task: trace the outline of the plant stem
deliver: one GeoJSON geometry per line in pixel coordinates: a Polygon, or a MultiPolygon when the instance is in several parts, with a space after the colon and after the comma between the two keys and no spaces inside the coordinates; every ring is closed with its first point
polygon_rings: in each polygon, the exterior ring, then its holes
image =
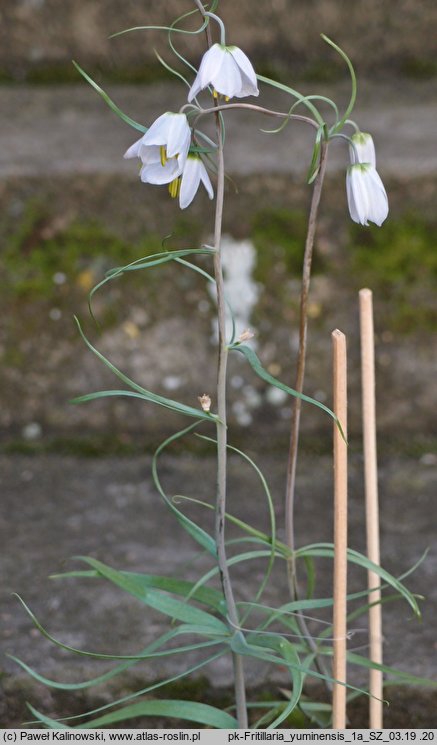
{"type": "MultiPolygon", "coordinates": [[[[296,375],[294,388],[298,393],[303,393],[307,342],[307,309],[311,275],[312,258],[318,211],[326,168],[328,144],[324,139],[321,144],[319,170],[314,185],[310,209],[304,255],[300,305],[299,332],[299,344],[296,375]]],[[[286,542],[287,546],[290,550],[290,557],[287,562],[287,571],[290,595],[293,601],[298,599],[298,591],[295,560],[295,531],[294,527],[295,487],[301,406],[302,400],[295,397],[293,405],[289,454],[287,468],[287,478],[285,508],[285,520],[286,542]]],[[[310,648],[313,652],[317,652],[317,646],[310,634],[305,620],[301,612],[298,612],[297,620],[303,635],[307,637],[310,648]]],[[[321,673],[328,674],[323,665],[316,657],[316,663],[321,673]]]]}
{"type": "MultiPolygon", "coordinates": [[[[311,268],[317,216],[326,168],[327,156],[327,142],[322,140],[320,155],[319,170],[314,185],[311,203],[304,254],[302,282],[300,300],[299,335],[299,343],[296,375],[294,388],[298,393],[303,393],[307,342],[307,309],[311,275],[311,268]]],[[[292,553],[295,549],[294,520],[295,485],[301,406],[301,398],[295,398],[293,404],[290,444],[287,468],[287,480],[285,505],[286,535],[286,543],[292,553]]],[[[290,591],[293,597],[295,593],[295,560],[293,552],[289,562],[291,586],[290,591]]]]}
{"type": "MultiPolygon", "coordinates": [[[[226,555],[225,534],[226,501],[227,491],[227,424],[226,383],[228,350],[226,340],[226,309],[222,266],[221,245],[224,192],[224,162],[222,125],[218,111],[216,117],[217,145],[217,164],[218,168],[214,239],[214,272],[216,284],[218,316],[219,342],[217,382],[217,411],[219,419],[217,423],[217,491],[215,521],[215,537],[217,549],[219,573],[222,587],[227,606],[229,625],[233,631],[239,628],[239,617],[233,593],[226,555]]],[[[243,659],[241,655],[232,652],[236,708],[239,728],[247,729],[248,725],[243,659]]],[[[204,17],[205,11],[200,0],[193,0],[204,17]]],[[[206,30],[208,47],[211,46],[210,30],[208,26],[206,30]]]]}
{"type": "Polygon", "coordinates": [[[194,122],[193,126],[196,126],[199,117],[220,111],[237,109],[253,111],[257,113],[289,120],[300,121],[310,125],[317,130],[319,128],[319,124],[313,119],[303,115],[286,113],[266,108],[258,105],[243,103],[231,103],[219,104],[217,103],[213,108],[201,109],[198,113],[194,122]]]}
{"type": "MultiPolygon", "coordinates": [[[[226,341],[225,316],[225,304],[222,265],[221,260],[221,239],[224,181],[224,168],[221,126],[219,121],[217,125],[218,135],[218,178],[214,246],[216,252],[214,256],[214,270],[217,292],[219,340],[217,391],[217,411],[220,421],[217,422],[217,491],[215,531],[220,578],[227,605],[230,624],[235,629],[239,627],[239,618],[233,594],[226,555],[225,538],[226,491],[227,483],[227,422],[226,399],[226,379],[228,352],[226,341]]],[[[237,716],[240,729],[248,727],[243,662],[241,655],[233,653],[234,676],[237,716]]]]}

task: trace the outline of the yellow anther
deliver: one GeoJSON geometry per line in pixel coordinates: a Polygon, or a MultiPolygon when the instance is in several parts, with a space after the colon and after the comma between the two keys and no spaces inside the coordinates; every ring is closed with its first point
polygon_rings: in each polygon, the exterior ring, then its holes
{"type": "Polygon", "coordinates": [[[223,98],[227,103],[230,99],[230,97],[223,94],[222,94],[215,89],[213,89],[212,94],[214,99],[218,100],[216,99],[223,98]]]}
{"type": "Polygon", "coordinates": [[[167,161],[168,160],[167,155],[166,147],[164,146],[160,146],[160,155],[161,165],[164,167],[167,161]]]}
{"type": "Polygon", "coordinates": [[[171,198],[175,198],[179,196],[180,190],[181,178],[179,177],[169,183],[169,187],[168,187],[171,198]]]}

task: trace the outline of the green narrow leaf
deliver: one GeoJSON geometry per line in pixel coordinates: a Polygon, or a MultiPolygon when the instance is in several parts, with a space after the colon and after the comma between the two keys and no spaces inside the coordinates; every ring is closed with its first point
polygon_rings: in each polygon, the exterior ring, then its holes
{"type": "MultiPolygon", "coordinates": [[[[153,684],[145,688],[138,690],[119,699],[80,714],[59,719],[58,721],[71,723],[76,720],[91,716],[114,707],[157,689],[188,676],[216,660],[229,652],[227,650],[216,653],[211,656],[176,675],[153,684]]],[[[59,685],[52,686],[50,687],[59,687],[59,685]]],[[[51,680],[49,683],[53,683],[51,680]]]]}
{"type": "Polygon", "coordinates": [[[269,78],[261,75],[256,75],[258,80],[278,89],[290,94],[301,102],[313,115],[316,121],[322,126],[324,125],[324,121],[316,107],[304,96],[294,89],[286,85],[269,78]]]}
{"type": "Polygon", "coordinates": [[[215,559],[217,558],[217,551],[215,542],[211,536],[194,522],[184,515],[173,503],[168,497],[160,482],[158,471],[158,460],[161,453],[172,443],[186,434],[192,431],[200,422],[198,421],[173,435],[168,438],[158,447],[153,456],[152,465],[152,476],[155,485],[159,493],[167,506],[173,513],[180,524],[196,542],[200,545],[215,559]]]}
{"type": "Polygon", "coordinates": [[[175,260],[182,257],[194,254],[203,255],[214,255],[215,250],[210,248],[202,248],[200,249],[185,249],[170,251],[164,251],[137,259],[126,265],[112,269],[108,272],[106,277],[93,287],[89,294],[89,305],[92,316],[91,304],[94,294],[108,282],[118,277],[127,272],[135,271],[149,268],[175,260]]]}
{"type": "MultiPolygon", "coordinates": [[[[408,603],[418,618],[422,617],[415,596],[396,578],[380,566],[373,563],[365,556],[354,550],[349,548],[347,552],[348,561],[356,564],[367,570],[370,570],[379,576],[389,585],[395,588],[404,598],[408,603]]],[[[334,553],[332,544],[324,543],[310,545],[296,551],[296,557],[311,556],[327,557],[332,558],[334,553]]]]}
{"type": "Polygon", "coordinates": [[[115,38],[122,35],[132,32],[136,31],[149,30],[158,30],[169,31],[173,33],[179,33],[189,35],[196,35],[201,33],[205,29],[209,22],[207,18],[200,28],[192,31],[184,29],[179,29],[172,26],[157,26],[153,25],[141,26],[132,27],[112,34],[109,38],[115,38]]]}
{"type": "Polygon", "coordinates": [[[317,131],[314,148],[313,149],[312,158],[306,179],[308,184],[310,184],[316,179],[319,169],[319,157],[321,148],[321,144],[323,132],[323,128],[319,127],[317,131]]]}
{"type": "Polygon", "coordinates": [[[413,675],[389,666],[377,663],[372,661],[367,658],[352,652],[348,652],[347,655],[348,660],[352,663],[370,669],[375,669],[388,674],[395,676],[396,680],[390,681],[386,681],[386,685],[391,684],[393,685],[402,681],[407,684],[414,685],[427,686],[435,688],[437,687],[437,681],[431,680],[413,675]]]}
{"type": "Polygon", "coordinates": [[[332,410],[320,402],[312,398],[298,392],[276,379],[265,370],[256,354],[251,348],[244,344],[237,343],[228,348],[242,353],[246,358],[256,374],[271,385],[282,390],[292,396],[312,404],[326,412],[336,423],[340,430],[342,429],[337,417],[332,410]]]}
{"type": "Polygon", "coordinates": [[[311,557],[304,557],[305,568],[307,577],[307,585],[306,598],[310,599],[313,597],[315,589],[315,581],[316,577],[315,568],[315,564],[311,557]]]}
{"type": "MultiPolygon", "coordinates": [[[[259,718],[254,724],[252,728],[256,730],[267,727],[284,709],[286,705],[286,701],[279,701],[274,706],[268,707],[272,709],[266,713],[259,718]]],[[[265,708],[265,705],[260,703],[259,708],[265,708]]]]}
{"type": "Polygon", "coordinates": [[[343,59],[346,63],[348,67],[351,79],[351,84],[352,86],[350,100],[343,116],[331,131],[336,132],[341,129],[353,110],[355,104],[357,91],[357,83],[354,68],[349,58],[343,50],[328,37],[324,34],[321,34],[322,39],[334,49],[343,59]]]}
{"type": "MultiPolygon", "coordinates": [[[[175,19],[171,25],[171,27],[167,34],[168,42],[170,48],[176,57],[186,65],[195,75],[198,70],[176,49],[175,44],[172,38],[172,33],[175,28],[181,21],[188,17],[197,13],[197,9],[184,13],[184,14],[175,19]]],[[[187,82],[188,88],[190,84],[187,82]]]]}
{"type": "MultiPolygon", "coordinates": [[[[271,545],[271,538],[266,534],[255,528],[229,513],[225,513],[226,519],[243,530],[250,536],[262,543],[270,547],[271,545]]],[[[197,504],[210,510],[214,510],[214,505],[208,503],[201,500],[188,497],[178,494],[178,500],[185,500],[195,504],[197,504]]],[[[279,541],[276,541],[276,547],[280,549],[279,555],[282,557],[289,555],[289,549],[279,541]]]]}
{"type": "Polygon", "coordinates": [[[143,133],[147,132],[147,127],[140,124],[127,115],[119,108],[99,85],[73,60],[73,64],[78,71],[84,78],[98,93],[113,112],[126,123],[135,129],[143,133]]]}
{"type": "MultiPolygon", "coordinates": [[[[133,577],[137,583],[145,588],[156,588],[185,597],[189,595],[192,599],[212,608],[221,614],[226,615],[226,610],[223,604],[224,600],[221,592],[212,588],[204,587],[195,590],[195,583],[170,577],[140,573],[122,571],[121,574],[129,577],[133,577]]],[[[99,571],[91,570],[76,571],[66,572],[61,574],[51,575],[51,579],[66,578],[103,578],[99,571]]]]}
{"type": "Polygon", "coordinates": [[[71,403],[81,403],[105,396],[111,396],[124,395],[137,397],[171,410],[199,420],[217,421],[217,417],[213,414],[192,407],[153,393],[137,384],[119,370],[100,352],[96,349],[86,337],[76,316],[74,316],[80,334],[83,340],[90,350],[122,381],[136,392],[136,395],[130,392],[112,391],[97,392],[78,397],[72,400],[71,403]]]}
{"type": "MultiPolygon", "coordinates": [[[[283,711],[279,713],[275,720],[268,725],[268,728],[275,728],[287,718],[297,706],[301,697],[304,679],[304,675],[297,668],[300,664],[300,659],[292,644],[287,641],[280,643],[278,648],[289,668],[292,682],[292,692],[288,704],[284,707],[283,711]]],[[[307,666],[304,663],[304,668],[307,666]]]]}
{"type": "Polygon", "coordinates": [[[205,627],[210,632],[228,636],[229,632],[227,627],[221,620],[201,609],[191,606],[187,602],[183,602],[146,586],[132,575],[124,574],[90,557],[81,556],[76,558],[92,567],[107,579],[136,597],[142,602],[160,612],[182,622],[205,627]]]}
{"type": "Polygon", "coordinates": [[[29,709],[39,722],[46,725],[50,729],[72,729],[68,726],[43,714],[34,708],[31,704],[27,702],[26,704],[29,709]]]}
{"type": "MultiPolygon", "coordinates": [[[[276,521],[274,505],[270,490],[266,479],[260,468],[257,465],[248,455],[239,449],[228,444],[226,448],[238,454],[251,465],[260,479],[262,487],[264,491],[268,507],[270,526],[270,533],[271,555],[262,581],[255,595],[255,603],[259,600],[263,593],[271,575],[276,557],[276,521]]],[[[197,433],[196,436],[202,439],[216,444],[218,440],[197,433]]],[[[241,622],[244,623],[249,615],[250,610],[241,622]]]]}
{"type": "Polygon", "coordinates": [[[164,634],[139,653],[134,655],[120,655],[97,653],[83,650],[64,644],[52,636],[42,625],[24,601],[19,595],[15,594],[18,599],[28,614],[35,626],[43,636],[60,648],[64,649],[82,656],[105,660],[135,660],[139,661],[157,657],[170,656],[176,654],[184,653],[221,644],[223,640],[217,640],[202,642],[168,650],[164,650],[159,652],[151,651],[158,649],[168,642],[181,635],[185,634],[190,635],[197,634],[211,636],[211,629],[208,627],[189,624],[183,624],[164,634]]]}
{"type": "Polygon", "coordinates": [[[156,716],[181,719],[196,722],[208,727],[220,729],[236,729],[238,725],[236,719],[227,713],[207,704],[181,700],[163,700],[146,701],[130,705],[110,714],[103,716],[80,725],[76,729],[98,728],[109,724],[143,716],[156,716]]]}
{"type": "MultiPolygon", "coordinates": [[[[264,661],[282,665],[286,664],[290,669],[293,668],[304,674],[315,678],[333,683],[337,683],[344,686],[349,690],[357,691],[362,694],[369,695],[367,691],[342,681],[337,680],[329,676],[304,666],[303,664],[297,665],[289,661],[285,662],[283,657],[273,653],[281,641],[289,643],[285,638],[280,636],[275,632],[270,635],[265,635],[254,632],[246,637],[236,634],[231,641],[231,646],[234,652],[239,654],[253,657],[264,661]],[[260,639],[264,639],[261,645],[258,643],[260,639]]],[[[318,650],[319,653],[324,650],[318,650]]]]}
{"type": "Polygon", "coordinates": [[[178,77],[189,89],[190,84],[186,78],[179,72],[170,66],[161,56],[155,49],[154,51],[155,55],[162,66],[169,72],[176,77],[178,77]]]}
{"type": "Polygon", "coordinates": [[[32,677],[40,683],[48,687],[61,690],[81,690],[100,685],[121,673],[138,663],[137,660],[119,665],[106,673],[92,679],[78,683],[62,683],[46,678],[33,669],[20,659],[12,655],[6,655],[16,663],[32,677]]]}
{"type": "MultiPolygon", "coordinates": [[[[255,551],[247,552],[228,558],[227,561],[228,567],[245,561],[258,559],[261,558],[270,558],[271,552],[268,550],[263,550],[261,551],[255,551]]],[[[196,584],[196,590],[205,583],[209,581],[217,575],[220,571],[218,565],[216,565],[199,579],[196,584]]]]}

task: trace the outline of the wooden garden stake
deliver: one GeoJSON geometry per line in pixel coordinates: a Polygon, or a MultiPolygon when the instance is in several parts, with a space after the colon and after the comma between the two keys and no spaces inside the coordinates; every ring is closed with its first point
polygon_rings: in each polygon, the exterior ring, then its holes
{"type": "MultiPolygon", "coordinates": [[[[346,684],[346,644],[347,628],[346,623],[347,603],[347,445],[344,438],[347,438],[347,380],[346,337],[341,331],[336,330],[332,332],[333,355],[333,408],[343,430],[344,439],[336,423],[334,426],[334,580],[333,597],[334,601],[333,612],[333,678],[346,684]]],[[[343,730],[346,726],[346,686],[339,683],[333,683],[333,728],[343,730]]]]}
{"type": "MultiPolygon", "coordinates": [[[[364,458],[367,548],[368,558],[375,564],[380,565],[379,529],[376,435],[375,400],[374,339],[372,291],[368,289],[362,289],[359,293],[361,339],[362,397],[363,438],[364,458]]],[[[371,661],[382,664],[382,625],[380,579],[376,573],[368,571],[369,601],[371,605],[369,611],[369,652],[371,661]]],[[[369,675],[369,691],[371,696],[369,700],[369,725],[371,729],[383,729],[383,686],[382,671],[371,669],[369,675]]]]}

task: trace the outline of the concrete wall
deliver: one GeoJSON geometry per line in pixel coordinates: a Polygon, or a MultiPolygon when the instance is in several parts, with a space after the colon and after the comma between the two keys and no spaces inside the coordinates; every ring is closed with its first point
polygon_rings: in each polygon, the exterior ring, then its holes
{"type": "MultiPolygon", "coordinates": [[[[238,44],[253,55],[260,66],[319,77],[335,71],[336,57],[320,40],[319,34],[323,32],[337,41],[350,55],[360,73],[383,75],[390,71],[424,76],[437,72],[437,3],[432,0],[257,0],[221,0],[219,10],[229,28],[229,40],[238,44]]],[[[123,71],[125,75],[141,75],[147,65],[155,65],[154,48],[165,51],[165,32],[136,32],[110,41],[109,35],[125,28],[145,24],[169,22],[194,6],[189,0],[163,0],[154,3],[149,0],[2,0],[0,4],[0,75],[5,79],[30,79],[42,71],[50,71],[54,78],[64,70],[71,70],[70,62],[73,57],[87,66],[97,67],[107,74],[123,71]]],[[[177,40],[181,50],[196,61],[204,39],[180,36],[177,40]]]]}

